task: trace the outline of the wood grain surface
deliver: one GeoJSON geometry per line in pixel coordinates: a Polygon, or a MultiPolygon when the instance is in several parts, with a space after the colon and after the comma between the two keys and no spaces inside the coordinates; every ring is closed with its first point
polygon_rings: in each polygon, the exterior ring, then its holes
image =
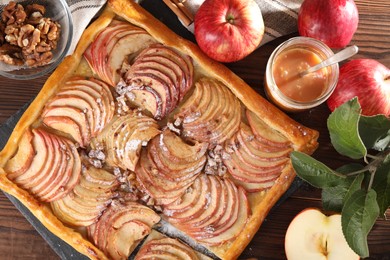
{"type": "MultiPolygon", "coordinates": [[[[268,216],[266,220],[252,241],[242,254],[241,259],[285,259],[284,248],[284,236],[287,228],[294,216],[302,210],[309,207],[316,207],[321,208],[320,191],[305,184],[268,216]]],[[[60,259],[55,253],[6,197],[0,192],[0,259],[60,259]]],[[[359,27],[351,43],[359,46],[359,53],[353,58],[371,58],[379,61],[390,68],[390,0],[355,0],[359,11],[359,27]]],[[[48,76],[33,80],[25,81],[11,80],[0,76],[0,123],[3,123],[26,103],[33,99],[39,91],[48,76]]],[[[320,131],[320,146],[313,156],[333,168],[343,165],[348,159],[337,154],[331,145],[326,127],[326,120],[330,112],[325,104],[311,110],[290,116],[302,124],[320,131]]],[[[245,59],[236,63],[228,64],[228,67],[241,77],[260,94],[264,96],[263,85],[264,72],[268,58],[276,46],[285,40],[296,35],[289,35],[276,40],[258,49],[245,59]]],[[[378,219],[368,238],[369,247],[371,255],[369,259],[390,259],[390,220],[378,219]]]]}

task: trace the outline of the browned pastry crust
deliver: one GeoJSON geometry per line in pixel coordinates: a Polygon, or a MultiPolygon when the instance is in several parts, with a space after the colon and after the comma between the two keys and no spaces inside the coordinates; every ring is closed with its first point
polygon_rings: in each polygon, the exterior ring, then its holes
{"type": "MultiPolygon", "coordinates": [[[[73,55],[66,58],[49,78],[37,97],[23,115],[12,133],[8,142],[0,154],[0,188],[6,192],[16,197],[52,232],[68,243],[78,251],[93,259],[103,259],[107,258],[101,251],[79,233],[61,223],[53,214],[49,206],[38,201],[26,191],[20,188],[8,179],[3,168],[16,151],[20,138],[27,128],[36,122],[45,104],[63,82],[75,73],[84,52],[95,37],[101,30],[108,26],[114,17],[119,16],[131,23],[144,29],[159,42],[176,49],[192,57],[196,65],[194,70],[201,70],[204,75],[217,79],[226,85],[232,92],[248,109],[252,111],[270,126],[288,138],[293,145],[294,150],[298,150],[310,154],[316,149],[317,145],[318,132],[305,127],[291,119],[259,95],[241,79],[225,67],[204,55],[196,45],[178,36],[138,5],[128,0],[109,0],[107,8],[98,19],[85,30],[73,55]]],[[[236,240],[223,246],[209,248],[216,254],[224,259],[234,259],[238,257],[253,237],[271,208],[290,186],[295,176],[291,163],[283,171],[273,187],[266,192],[254,193],[248,196],[252,206],[252,214],[245,228],[236,240]]]]}

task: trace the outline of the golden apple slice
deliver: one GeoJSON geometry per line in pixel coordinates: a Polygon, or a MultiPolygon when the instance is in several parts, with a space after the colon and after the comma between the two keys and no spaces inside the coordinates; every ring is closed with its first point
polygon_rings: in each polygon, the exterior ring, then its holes
{"type": "Polygon", "coordinates": [[[135,111],[122,116],[116,116],[98,136],[92,141],[91,146],[95,149],[96,147],[103,146],[103,149],[106,155],[105,159],[107,164],[125,169],[131,170],[133,171],[139,159],[142,144],[148,141],[155,136],[160,133],[157,123],[154,119],[143,115],[135,111]]]}
{"type": "Polygon", "coordinates": [[[153,230],[144,242],[140,249],[135,257],[135,260],[161,259],[183,259],[194,260],[201,259],[205,260],[211,259],[206,256],[194,250],[190,247],[177,239],[167,237],[164,235],[154,230],[153,230]]]}
{"type": "Polygon", "coordinates": [[[35,154],[29,167],[22,171],[21,170],[8,174],[8,178],[9,178],[14,181],[18,184],[20,184],[20,179],[27,179],[32,176],[34,177],[44,166],[44,165],[48,156],[48,148],[44,138],[39,132],[37,133],[36,131],[32,130],[33,137],[31,142],[34,150],[35,154]]]}
{"type": "Polygon", "coordinates": [[[151,232],[151,227],[144,223],[136,220],[133,220],[128,222],[124,223],[120,226],[113,226],[108,232],[108,240],[113,242],[107,244],[107,251],[113,259],[127,259],[130,254],[132,253],[135,248],[144,237],[151,232]]]}
{"type": "MultiPolygon", "coordinates": [[[[238,184],[245,188],[249,192],[255,192],[272,187],[277,178],[278,178],[289,161],[289,154],[292,148],[288,146],[275,146],[273,143],[269,142],[265,145],[263,150],[259,150],[255,148],[257,143],[261,144],[262,140],[259,140],[249,127],[243,123],[241,123],[239,131],[225,143],[225,150],[228,155],[223,158],[223,161],[236,184],[238,184]],[[269,149],[269,147],[276,147],[276,149],[269,149]]],[[[262,148],[262,146],[258,146],[258,148],[262,148]]]]}
{"type": "Polygon", "coordinates": [[[123,203],[117,202],[113,202],[107,209],[96,223],[88,227],[89,233],[95,244],[99,248],[107,255],[114,259],[127,259],[137,245],[146,235],[150,233],[151,229],[156,223],[160,221],[160,217],[151,209],[138,203],[128,201],[123,203]]]}
{"type": "Polygon", "coordinates": [[[195,91],[192,96],[189,97],[174,116],[175,120],[179,120],[182,122],[183,134],[184,137],[208,143],[213,147],[223,142],[234,134],[238,129],[241,118],[241,105],[237,98],[221,83],[215,80],[208,78],[202,78],[195,83],[195,91]]]}
{"type": "Polygon", "coordinates": [[[198,193],[200,197],[197,197],[197,201],[190,207],[189,207],[184,204],[186,200],[185,199],[181,200],[177,200],[180,206],[176,205],[176,209],[169,206],[163,207],[163,211],[166,215],[166,218],[168,222],[182,226],[182,225],[186,226],[186,223],[190,220],[198,218],[201,215],[212,198],[211,198],[210,193],[211,187],[210,180],[206,175],[202,174],[196,179],[194,183],[190,188],[190,193],[198,193]],[[196,182],[200,182],[199,184],[196,182]]]}
{"type": "Polygon", "coordinates": [[[57,200],[63,197],[67,194],[76,186],[79,181],[81,173],[81,159],[74,143],[67,139],[63,138],[64,143],[65,143],[68,150],[67,155],[68,153],[69,157],[73,157],[73,164],[68,163],[71,167],[71,173],[69,177],[64,174],[65,178],[64,177],[60,183],[52,190],[46,194],[41,196],[41,199],[48,202],[57,200]]]}
{"type": "Polygon", "coordinates": [[[176,92],[178,92],[178,102],[180,102],[191,87],[192,83],[194,70],[192,60],[188,55],[185,55],[170,47],[157,43],[158,44],[153,44],[139,54],[140,55],[136,58],[136,62],[139,60],[147,62],[148,61],[158,61],[166,67],[174,70],[178,78],[178,84],[175,85],[176,92]]]}
{"type": "Polygon", "coordinates": [[[113,20],[110,25],[101,31],[85,52],[84,56],[92,69],[100,78],[112,86],[116,86],[119,80],[119,71],[123,61],[130,54],[135,53],[156,41],[142,29],[123,21],[113,20]]]}
{"type": "Polygon", "coordinates": [[[77,77],[73,77],[72,79],[66,82],[64,86],[61,87],[61,91],[72,90],[76,88],[85,92],[94,97],[94,102],[100,107],[100,111],[101,117],[100,124],[96,124],[97,129],[95,129],[93,137],[102,130],[106,124],[110,121],[113,116],[115,112],[115,106],[114,99],[109,86],[102,81],[92,78],[77,77]]]}
{"type": "Polygon", "coordinates": [[[239,194],[239,198],[238,198],[240,206],[238,215],[236,220],[232,226],[217,235],[215,234],[215,230],[211,230],[211,232],[214,236],[207,238],[201,240],[202,243],[212,246],[217,246],[233,240],[241,233],[244,228],[251,213],[250,207],[245,192],[244,188],[238,187],[239,194]]]}
{"type": "Polygon", "coordinates": [[[129,29],[130,24],[121,21],[113,20],[109,26],[108,26],[99,33],[94,40],[86,50],[84,53],[84,56],[93,71],[102,79],[107,82],[107,79],[103,77],[103,67],[104,59],[107,55],[108,50],[111,51],[112,47],[108,46],[108,42],[112,41],[116,42],[118,39],[117,34],[122,31],[129,29]]]}
{"type": "Polygon", "coordinates": [[[97,169],[88,162],[86,158],[83,158],[83,165],[79,183],[73,188],[73,190],[64,197],[51,203],[54,214],[61,220],[66,223],[73,226],[88,226],[96,222],[101,213],[116,195],[115,191],[119,184],[119,183],[114,175],[102,169],[97,169]]]}
{"type": "Polygon", "coordinates": [[[12,173],[7,176],[23,188],[29,191],[42,201],[49,202],[64,196],[77,184],[81,169],[79,156],[74,144],[65,138],[51,134],[42,129],[33,129],[31,144],[35,152],[30,166],[23,171],[18,171],[17,174],[12,173]],[[69,160],[63,160],[68,156],[69,160]]]}
{"type": "Polygon", "coordinates": [[[33,135],[28,128],[22,136],[18,145],[18,148],[16,152],[13,157],[9,159],[4,167],[4,171],[5,170],[9,176],[8,177],[12,178],[12,176],[16,176],[26,171],[30,166],[33,160],[34,156],[36,152],[32,144],[33,135]]]}
{"type": "MultiPolygon", "coordinates": [[[[90,143],[91,137],[91,132],[89,123],[85,113],[81,109],[68,106],[63,106],[59,107],[55,106],[51,106],[49,102],[42,113],[43,122],[48,126],[56,129],[62,132],[62,128],[58,129],[54,127],[64,127],[66,131],[66,124],[62,124],[59,121],[58,124],[49,124],[51,123],[55,123],[55,121],[45,121],[45,117],[49,117],[56,118],[62,117],[66,119],[71,119],[75,123],[71,125],[79,128],[69,132],[80,132],[81,136],[80,145],[82,147],[86,147],[90,143]]],[[[77,136],[71,136],[76,140],[80,137],[77,136]]]]}
{"type": "Polygon", "coordinates": [[[291,144],[286,137],[285,137],[275,130],[271,128],[262,120],[251,111],[250,110],[246,110],[246,115],[250,126],[255,136],[260,140],[267,144],[278,147],[287,147],[291,145],[291,144]]]}
{"type": "Polygon", "coordinates": [[[130,34],[119,39],[113,47],[111,51],[108,55],[106,67],[106,72],[108,76],[111,80],[110,84],[115,87],[119,81],[120,77],[118,73],[125,59],[129,55],[134,54],[146,48],[157,41],[144,31],[143,32],[130,34]]]}

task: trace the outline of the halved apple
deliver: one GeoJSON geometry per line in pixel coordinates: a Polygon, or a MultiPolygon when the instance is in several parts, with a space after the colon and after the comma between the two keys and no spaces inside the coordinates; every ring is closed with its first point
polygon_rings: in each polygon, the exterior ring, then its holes
{"type": "Polygon", "coordinates": [[[149,35],[146,31],[140,28],[123,21],[113,20],[110,25],[101,31],[84,53],[84,56],[92,69],[101,79],[113,87],[116,86],[120,78],[119,72],[122,64],[128,55],[134,54],[145,48],[149,45],[157,41],[149,35]]]}
{"type": "Polygon", "coordinates": [[[182,135],[186,138],[208,143],[213,147],[224,142],[224,141],[232,136],[238,129],[241,118],[241,104],[237,98],[220,82],[210,78],[202,78],[196,82],[194,93],[179,107],[178,111],[174,116],[174,120],[179,120],[182,124],[183,131],[182,135]]]}
{"type": "Polygon", "coordinates": [[[342,259],[361,259],[349,246],[346,241],[342,231],[341,220],[341,214],[335,214],[328,216],[324,215],[319,209],[309,208],[300,212],[291,222],[286,232],[285,239],[285,252],[288,260],[303,259],[327,259],[331,260],[342,259]]]}
{"type": "Polygon", "coordinates": [[[152,44],[135,57],[134,62],[125,73],[123,83],[126,87],[126,95],[131,103],[136,106],[149,111],[156,119],[161,119],[171,112],[183,98],[192,85],[193,67],[191,59],[187,56],[180,53],[174,49],[161,44],[152,44]],[[154,90],[148,95],[145,91],[154,90]]]}
{"type": "Polygon", "coordinates": [[[42,113],[42,121],[48,126],[68,134],[82,147],[86,147],[90,143],[91,138],[95,137],[112,117],[114,112],[114,107],[113,98],[108,86],[104,83],[95,79],[75,77],[67,81],[64,85],[54,97],[48,101],[42,113]]]}
{"type": "Polygon", "coordinates": [[[88,227],[88,233],[95,244],[99,248],[112,259],[127,259],[134,249],[143,238],[151,232],[151,228],[158,222],[160,221],[160,217],[151,209],[138,203],[129,201],[121,203],[115,200],[107,209],[96,223],[88,227]]]}
{"type": "Polygon", "coordinates": [[[114,175],[102,169],[98,169],[89,164],[87,160],[84,159],[80,181],[69,194],[68,194],[63,198],[50,203],[54,214],[63,222],[72,226],[88,226],[96,222],[98,218],[106,207],[116,195],[115,191],[119,184],[114,175]]]}
{"type": "Polygon", "coordinates": [[[92,140],[91,147],[95,149],[102,146],[106,156],[105,160],[108,165],[130,170],[134,171],[136,165],[139,159],[141,150],[143,143],[147,142],[152,138],[160,133],[159,127],[154,119],[143,115],[137,111],[132,111],[124,116],[115,116],[100,134],[92,140]]]}

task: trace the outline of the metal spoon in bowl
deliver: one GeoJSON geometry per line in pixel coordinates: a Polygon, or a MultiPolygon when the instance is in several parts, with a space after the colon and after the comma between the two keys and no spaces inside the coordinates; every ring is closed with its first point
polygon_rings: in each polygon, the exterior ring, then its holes
{"type": "Polygon", "coordinates": [[[358,51],[358,47],[354,45],[346,48],[337,53],[329,58],[314,66],[305,71],[304,71],[299,74],[301,78],[302,77],[308,74],[316,71],[336,63],[347,59],[351,57],[357,53],[358,51]]]}

